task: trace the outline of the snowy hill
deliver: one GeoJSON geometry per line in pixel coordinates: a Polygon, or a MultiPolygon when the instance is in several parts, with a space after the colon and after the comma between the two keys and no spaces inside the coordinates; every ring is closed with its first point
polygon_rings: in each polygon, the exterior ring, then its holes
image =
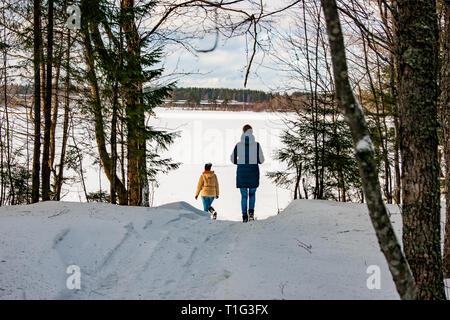
{"type": "MultiPolygon", "coordinates": [[[[279,215],[245,224],[236,221],[212,220],[203,212],[184,202],[178,202],[154,208],[137,208],[88,203],[48,202],[32,205],[0,208],[0,299],[261,299],[398,299],[387,265],[379,249],[365,206],[360,204],[345,204],[326,201],[298,200],[293,202],[279,215]],[[66,287],[67,269],[71,265],[79,265],[81,273],[81,290],[70,290],[66,287]],[[378,265],[381,270],[381,289],[368,290],[366,283],[368,265],[378,265]]],[[[400,216],[392,205],[392,219],[397,230],[401,228],[400,216]]]]}

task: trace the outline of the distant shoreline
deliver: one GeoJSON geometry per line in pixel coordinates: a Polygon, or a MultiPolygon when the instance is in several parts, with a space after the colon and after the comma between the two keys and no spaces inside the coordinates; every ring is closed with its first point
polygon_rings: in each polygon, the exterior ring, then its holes
{"type": "Polygon", "coordinates": [[[254,113],[267,112],[274,113],[278,112],[283,113],[288,113],[293,111],[286,109],[262,108],[257,108],[254,104],[242,105],[243,104],[237,105],[219,106],[201,105],[180,105],[182,104],[168,105],[167,104],[158,106],[158,108],[169,110],[175,110],[198,111],[210,111],[243,112],[256,112],[254,113]]]}

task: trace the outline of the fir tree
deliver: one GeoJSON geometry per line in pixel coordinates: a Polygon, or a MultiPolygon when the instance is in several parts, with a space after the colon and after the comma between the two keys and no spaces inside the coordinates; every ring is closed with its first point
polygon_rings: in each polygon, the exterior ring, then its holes
{"type": "Polygon", "coordinates": [[[86,76],[89,82],[93,99],[91,104],[96,128],[96,138],[103,167],[112,186],[111,199],[115,199],[114,190],[118,193],[119,203],[133,205],[148,205],[149,192],[148,187],[148,179],[154,179],[158,172],[176,168],[177,164],[168,159],[161,159],[158,155],[158,150],[167,148],[174,140],[175,134],[149,127],[146,123],[147,118],[154,115],[153,109],[169,96],[174,84],[164,85],[156,85],[156,81],[164,70],[155,67],[162,55],[162,48],[158,47],[154,48],[151,37],[142,38],[138,31],[136,21],[142,20],[156,3],[152,2],[136,6],[133,1],[122,1],[119,9],[110,5],[105,1],[92,1],[86,0],[81,3],[83,18],[82,32],[88,68],[86,76]],[[112,152],[106,150],[106,115],[110,115],[116,125],[118,113],[124,115],[119,119],[125,123],[127,158],[127,177],[119,178],[116,172],[117,153],[115,149],[115,126],[110,128],[112,152]],[[144,92],[144,84],[150,85],[152,90],[144,92]]]}
{"type": "Polygon", "coordinates": [[[315,180],[315,175],[319,176],[319,185],[323,190],[323,199],[333,199],[346,202],[351,196],[359,195],[360,185],[357,164],[354,158],[351,138],[349,130],[341,116],[337,114],[335,105],[322,103],[320,107],[322,116],[315,118],[309,108],[298,112],[297,119],[288,122],[290,129],[284,131],[281,137],[283,145],[275,154],[275,159],[287,165],[285,170],[270,172],[266,175],[276,184],[294,191],[294,199],[302,198],[301,194],[302,188],[306,199],[310,195],[314,198],[318,198],[318,192],[319,186],[310,186],[306,183],[315,180]],[[319,145],[316,147],[314,135],[318,136],[319,145]]]}

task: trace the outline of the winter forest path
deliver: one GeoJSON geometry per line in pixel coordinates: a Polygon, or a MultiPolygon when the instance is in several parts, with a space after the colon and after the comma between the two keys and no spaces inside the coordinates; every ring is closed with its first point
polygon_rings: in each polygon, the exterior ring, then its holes
{"type": "MultiPolygon", "coordinates": [[[[301,200],[294,202],[279,215],[245,224],[233,221],[210,220],[207,214],[181,201],[154,208],[133,208],[94,203],[85,204],[62,202],[49,202],[32,205],[0,208],[0,299],[397,299],[398,297],[374,235],[364,206],[355,204],[339,204],[334,202],[301,200]],[[368,265],[378,265],[381,270],[381,290],[369,290],[366,286],[368,265]],[[69,275],[65,272],[70,265],[79,266],[81,273],[81,290],[69,290],[65,284],[69,275]]],[[[394,225],[399,224],[398,215],[393,214],[394,225]]]]}

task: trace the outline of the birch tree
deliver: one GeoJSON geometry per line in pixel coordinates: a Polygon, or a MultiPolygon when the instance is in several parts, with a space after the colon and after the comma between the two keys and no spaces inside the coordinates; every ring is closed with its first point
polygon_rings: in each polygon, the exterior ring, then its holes
{"type": "Polygon", "coordinates": [[[376,163],[374,159],[374,148],[370,138],[362,107],[356,99],[353,93],[348,76],[348,71],[343,34],[339,18],[337,5],[335,0],[320,0],[324,11],[331,54],[337,101],[348,122],[351,132],[364,192],[368,207],[371,220],[381,249],[386,259],[399,295],[403,299],[416,299],[416,285],[408,264],[397,239],[390,221],[387,209],[383,202],[381,188],[379,183],[376,163]]]}

